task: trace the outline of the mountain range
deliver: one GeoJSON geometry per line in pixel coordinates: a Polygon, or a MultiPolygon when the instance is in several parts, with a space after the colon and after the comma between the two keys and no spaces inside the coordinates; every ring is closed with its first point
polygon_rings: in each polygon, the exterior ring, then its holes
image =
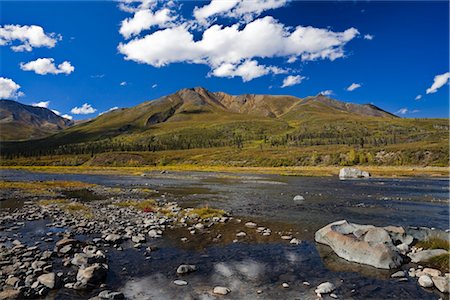
{"type": "Polygon", "coordinates": [[[240,149],[244,147],[262,148],[286,147],[296,150],[309,147],[320,147],[313,151],[327,151],[334,155],[340,154],[332,149],[340,145],[357,149],[363,148],[376,155],[376,151],[395,145],[402,151],[409,148],[408,157],[421,154],[411,154],[414,149],[422,153],[438,147],[440,152],[446,152],[444,143],[448,138],[448,119],[410,119],[400,118],[371,104],[362,105],[343,102],[321,95],[302,98],[285,95],[262,95],[248,94],[235,96],[222,92],[211,92],[204,88],[199,87],[179,90],[175,93],[128,108],[121,108],[102,114],[95,118],[75,125],[42,108],[33,108],[13,102],[1,102],[2,120],[0,127],[2,132],[14,127],[26,128],[25,132],[30,132],[33,127],[35,134],[28,134],[29,138],[39,137],[38,133],[51,135],[31,141],[11,141],[23,138],[23,133],[14,137],[14,130],[2,135],[1,149],[3,153],[24,155],[51,154],[92,154],[107,152],[153,151],[221,148],[226,147],[240,149]],[[39,119],[47,122],[33,121],[37,111],[41,112],[39,119]],[[2,116],[16,116],[8,118],[2,116]]]}
{"type": "Polygon", "coordinates": [[[10,100],[0,100],[0,140],[19,140],[34,139],[44,137],[73,125],[73,121],[64,118],[56,114],[52,111],[46,108],[27,105],[10,100]]]}

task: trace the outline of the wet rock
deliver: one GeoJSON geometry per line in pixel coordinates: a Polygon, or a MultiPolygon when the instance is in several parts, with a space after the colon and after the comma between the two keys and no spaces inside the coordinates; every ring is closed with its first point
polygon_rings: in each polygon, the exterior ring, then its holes
{"type": "Polygon", "coordinates": [[[153,229],[149,231],[148,234],[150,238],[157,238],[161,237],[161,235],[157,230],[153,229]]]}
{"type": "Polygon", "coordinates": [[[73,250],[72,245],[68,244],[69,245],[66,245],[61,248],[60,248],[58,252],[62,254],[67,254],[72,252],[73,250]]]}
{"type": "Polygon", "coordinates": [[[296,195],[293,199],[295,201],[303,201],[306,199],[304,197],[300,195],[296,195]]]}
{"type": "Polygon", "coordinates": [[[346,168],[342,168],[339,173],[339,178],[342,179],[347,179],[364,178],[368,178],[371,176],[369,172],[363,171],[359,169],[350,167],[344,167],[346,168]]]}
{"type": "Polygon", "coordinates": [[[448,253],[448,251],[443,249],[431,249],[429,250],[425,250],[414,253],[409,253],[408,255],[413,263],[417,263],[424,262],[428,261],[432,257],[448,253]]]}
{"type": "Polygon", "coordinates": [[[282,282],[282,287],[285,288],[289,288],[289,284],[284,282],[283,284],[282,282]]]}
{"type": "Polygon", "coordinates": [[[202,223],[198,223],[194,225],[194,228],[198,230],[200,230],[204,229],[204,225],[202,223]]]}
{"type": "Polygon", "coordinates": [[[438,269],[428,268],[424,268],[422,272],[425,274],[430,276],[431,277],[439,276],[441,275],[441,271],[437,270],[438,269]]]}
{"type": "Polygon", "coordinates": [[[122,237],[120,235],[116,234],[110,234],[105,237],[105,241],[109,242],[116,243],[122,240],[122,237]]]}
{"type": "Polygon", "coordinates": [[[131,238],[134,243],[144,243],[146,241],[145,236],[141,235],[136,235],[138,236],[132,236],[132,238],[131,238]]]}
{"type": "Polygon", "coordinates": [[[106,277],[107,271],[107,266],[103,264],[96,263],[91,266],[85,268],[81,268],[79,269],[76,277],[78,282],[79,281],[84,285],[93,284],[101,282],[106,277]]]}
{"type": "Polygon", "coordinates": [[[188,284],[189,283],[183,280],[175,280],[173,283],[178,286],[184,286],[188,284]]]}
{"type": "Polygon", "coordinates": [[[47,273],[49,274],[44,274],[38,277],[37,279],[39,283],[45,286],[50,289],[58,288],[60,285],[60,280],[58,276],[54,273],[47,273]]]}
{"type": "Polygon", "coordinates": [[[72,260],[71,259],[71,264],[79,267],[84,266],[88,264],[88,256],[84,253],[75,253],[75,254],[72,260]]]}
{"type": "Polygon", "coordinates": [[[433,280],[434,285],[440,292],[445,293],[449,293],[450,279],[449,277],[435,276],[436,277],[432,277],[432,282],[433,280]]]}
{"type": "Polygon", "coordinates": [[[195,265],[191,265],[183,264],[178,267],[176,272],[179,274],[186,274],[197,270],[197,267],[195,265]]]}
{"type": "Polygon", "coordinates": [[[328,294],[334,291],[335,289],[335,285],[329,282],[323,282],[325,283],[321,283],[315,290],[315,293],[319,295],[322,294],[328,294]]]}
{"type": "Polygon", "coordinates": [[[246,222],[244,226],[248,228],[256,228],[257,226],[257,224],[253,222],[246,222]]]}
{"type": "Polygon", "coordinates": [[[361,225],[347,222],[346,220],[341,220],[330,224],[317,231],[315,235],[316,242],[329,245],[338,256],[347,260],[373,266],[377,268],[387,269],[399,267],[403,260],[397,249],[393,244],[389,237],[389,233],[384,229],[369,225],[361,225]],[[367,232],[361,235],[361,230],[367,232]],[[358,237],[352,233],[357,232],[358,237]]]}
{"type": "Polygon", "coordinates": [[[404,243],[403,243],[401,244],[400,244],[396,246],[398,250],[401,254],[406,255],[406,254],[409,250],[409,248],[408,244],[404,243]]]}
{"type": "Polygon", "coordinates": [[[9,277],[9,278],[5,280],[5,284],[11,286],[15,287],[19,284],[20,280],[20,278],[16,277],[12,276],[14,277],[9,277]]]}
{"type": "Polygon", "coordinates": [[[22,297],[22,292],[18,290],[14,290],[10,289],[12,290],[6,290],[0,291],[0,300],[6,300],[21,299],[22,297]]]}
{"type": "Polygon", "coordinates": [[[428,288],[433,287],[434,284],[430,276],[426,275],[423,275],[419,277],[418,282],[420,286],[428,288]]]}
{"type": "Polygon", "coordinates": [[[214,294],[221,295],[226,295],[230,293],[232,291],[226,287],[219,286],[215,286],[217,287],[214,287],[213,292],[214,294]]]}
{"type": "Polygon", "coordinates": [[[296,245],[300,244],[300,240],[299,240],[296,238],[292,238],[290,242],[290,244],[296,245]]]}
{"type": "Polygon", "coordinates": [[[400,278],[405,276],[405,272],[403,271],[398,271],[394,273],[391,275],[391,278],[400,278]]]}
{"type": "Polygon", "coordinates": [[[236,234],[236,237],[245,237],[247,234],[244,232],[240,232],[236,234]]]}
{"type": "Polygon", "coordinates": [[[101,299],[117,299],[117,300],[121,299],[125,299],[124,294],[120,292],[115,292],[107,290],[103,290],[105,291],[100,292],[97,297],[101,299]]]}
{"type": "Polygon", "coordinates": [[[57,252],[58,250],[67,245],[76,245],[80,242],[74,239],[68,238],[64,238],[60,240],[56,243],[57,252]]]}

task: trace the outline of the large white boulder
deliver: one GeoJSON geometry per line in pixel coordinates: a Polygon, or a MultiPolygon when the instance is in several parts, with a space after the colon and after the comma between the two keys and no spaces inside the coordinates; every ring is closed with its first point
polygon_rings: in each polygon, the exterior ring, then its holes
{"type": "Polygon", "coordinates": [[[342,179],[348,179],[363,178],[367,178],[371,176],[371,175],[369,172],[360,170],[360,169],[355,168],[351,167],[345,167],[341,169],[339,173],[339,178],[342,179]]]}
{"type": "Polygon", "coordinates": [[[361,225],[347,222],[346,220],[342,220],[330,224],[317,231],[315,235],[316,242],[330,246],[336,254],[340,257],[353,262],[370,265],[377,268],[386,269],[397,268],[402,264],[403,260],[398,250],[394,245],[390,236],[390,232],[385,228],[376,227],[371,225],[361,225]]]}

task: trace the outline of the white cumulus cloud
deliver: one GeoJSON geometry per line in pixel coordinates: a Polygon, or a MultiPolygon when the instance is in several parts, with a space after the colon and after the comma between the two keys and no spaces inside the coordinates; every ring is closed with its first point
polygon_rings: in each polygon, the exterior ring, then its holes
{"type": "Polygon", "coordinates": [[[421,100],[422,99],[422,95],[420,94],[416,96],[415,99],[416,100],[421,100]]]}
{"type": "Polygon", "coordinates": [[[345,90],[350,91],[354,91],[356,89],[360,88],[361,86],[362,85],[357,83],[353,83],[345,90]]]}
{"type": "Polygon", "coordinates": [[[399,109],[396,113],[398,114],[402,114],[403,115],[409,112],[408,108],[403,108],[399,109]]]}
{"type": "Polygon", "coordinates": [[[302,83],[301,82],[305,77],[298,75],[294,76],[292,75],[288,75],[283,81],[283,83],[281,87],[283,88],[291,86],[298,84],[302,83]]]}
{"type": "Polygon", "coordinates": [[[437,75],[434,77],[434,81],[431,87],[426,90],[426,94],[431,94],[437,92],[437,90],[443,86],[449,81],[450,77],[450,72],[448,72],[443,74],[437,75]]]}
{"type": "Polygon", "coordinates": [[[153,13],[150,9],[138,10],[133,16],[122,21],[121,26],[119,31],[122,36],[128,39],[133,36],[138,35],[141,31],[149,29],[153,26],[158,26],[165,27],[169,25],[171,21],[175,20],[176,17],[172,15],[171,9],[164,8],[153,13]]]}
{"type": "Polygon", "coordinates": [[[40,101],[42,102],[32,103],[32,106],[45,108],[49,108],[48,107],[50,103],[50,101],[40,101]]]}
{"type": "Polygon", "coordinates": [[[52,109],[51,110],[52,112],[59,116],[61,115],[61,114],[58,110],[52,109]]]}
{"type": "Polygon", "coordinates": [[[251,21],[265,11],[282,7],[286,5],[288,1],[286,0],[231,0],[226,1],[220,0],[213,0],[209,3],[201,7],[196,7],[194,10],[194,18],[201,24],[207,24],[209,20],[214,17],[223,17],[234,18],[247,23],[251,21]]]}
{"type": "Polygon", "coordinates": [[[127,82],[126,81],[122,81],[120,84],[120,86],[126,86],[127,84],[127,82]]]}
{"type": "Polygon", "coordinates": [[[321,91],[319,94],[326,96],[329,96],[333,94],[333,90],[323,90],[325,91],[321,91]]]}
{"type": "Polygon", "coordinates": [[[15,99],[24,95],[25,94],[20,91],[19,92],[20,86],[20,85],[16,83],[11,79],[2,77],[0,77],[0,99],[15,99]]]}
{"type": "Polygon", "coordinates": [[[41,75],[52,74],[69,74],[73,72],[75,68],[71,64],[70,62],[66,61],[62,62],[56,67],[53,58],[40,58],[33,61],[26,63],[20,63],[20,68],[25,71],[33,71],[37,74],[41,75]]]}
{"type": "Polygon", "coordinates": [[[52,48],[56,45],[57,41],[61,39],[61,36],[54,33],[45,33],[43,28],[39,26],[35,25],[28,26],[28,25],[20,26],[22,25],[2,25],[0,28],[0,46],[12,45],[11,48],[12,50],[17,52],[26,51],[30,51],[34,48],[43,47],[52,48]]]}
{"type": "Polygon", "coordinates": [[[369,34],[365,34],[364,37],[364,39],[369,40],[373,40],[374,36],[369,34]]]}
{"type": "Polygon", "coordinates": [[[242,65],[250,67],[250,61],[253,70],[250,74],[257,75],[263,73],[275,73],[267,69],[263,71],[256,58],[286,57],[292,60],[294,56],[304,61],[324,59],[334,60],[345,56],[343,47],[360,33],[354,28],[350,28],[342,32],[335,32],[327,29],[299,26],[292,28],[280,23],[272,17],[269,16],[252,21],[241,28],[238,23],[230,26],[214,25],[208,28],[202,33],[201,38],[196,40],[188,25],[184,24],[156,31],[141,38],[136,38],[126,43],[119,43],[118,51],[125,55],[125,59],[148,64],[155,67],[162,67],[172,63],[184,62],[198,64],[207,64],[211,69],[210,75],[226,77],[240,76],[246,80],[251,77],[255,78],[260,76],[241,76],[250,73],[243,70],[238,70],[242,65]]]}
{"type": "Polygon", "coordinates": [[[91,104],[85,103],[80,107],[75,107],[71,109],[71,113],[76,114],[89,114],[94,113],[98,110],[94,108],[90,105],[91,104]]]}
{"type": "Polygon", "coordinates": [[[72,120],[73,118],[73,116],[67,114],[63,114],[61,117],[65,118],[69,120],[72,120]]]}

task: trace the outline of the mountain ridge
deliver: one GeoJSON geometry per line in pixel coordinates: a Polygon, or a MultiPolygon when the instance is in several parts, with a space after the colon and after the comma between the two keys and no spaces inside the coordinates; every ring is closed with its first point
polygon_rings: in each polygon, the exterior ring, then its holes
{"type": "Polygon", "coordinates": [[[46,108],[27,105],[16,101],[4,99],[0,99],[0,140],[19,140],[40,138],[64,129],[74,124],[74,122],[63,117],[59,116],[52,111],[46,108]]]}

